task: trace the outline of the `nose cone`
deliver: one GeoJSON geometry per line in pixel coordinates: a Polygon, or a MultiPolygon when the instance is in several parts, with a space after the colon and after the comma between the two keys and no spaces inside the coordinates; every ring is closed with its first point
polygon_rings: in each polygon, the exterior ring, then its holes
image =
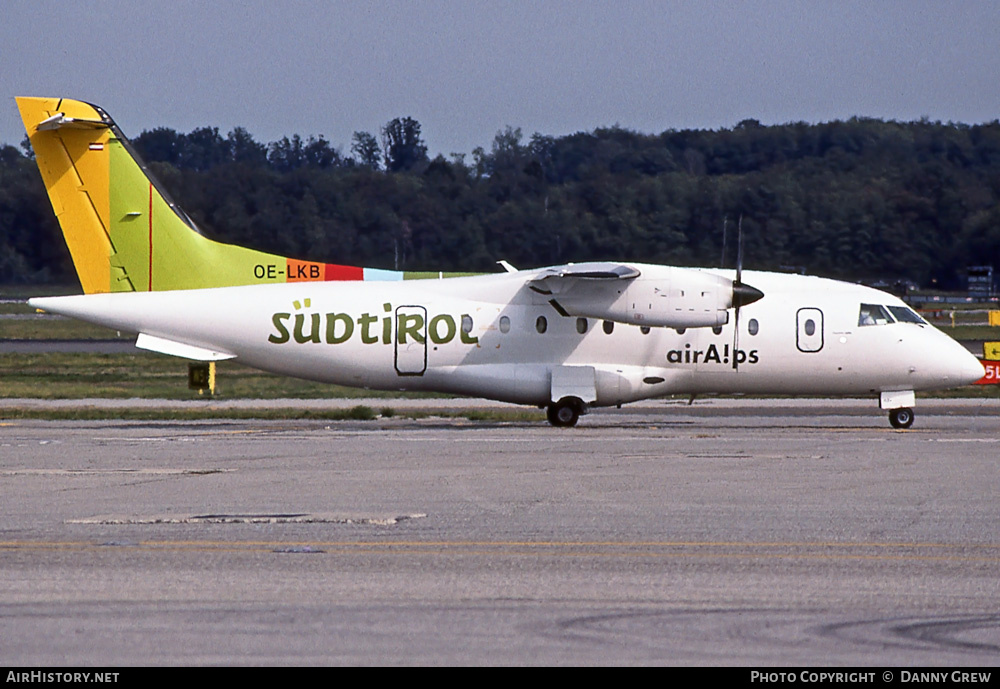
{"type": "Polygon", "coordinates": [[[910,378],[915,390],[929,390],[953,388],[971,384],[985,376],[984,367],[970,351],[947,335],[937,330],[926,326],[917,331],[913,331],[900,341],[909,345],[909,353],[906,358],[910,378]],[[916,336],[910,340],[910,335],[916,336]]]}
{"type": "Polygon", "coordinates": [[[937,370],[942,382],[948,387],[957,387],[971,384],[980,379],[985,375],[984,367],[972,353],[961,344],[942,334],[945,339],[937,349],[938,363],[937,370]]]}
{"type": "Polygon", "coordinates": [[[985,374],[985,368],[979,360],[966,350],[964,358],[959,358],[956,362],[956,366],[961,368],[958,377],[961,382],[956,383],[959,385],[969,385],[983,378],[985,374]]]}

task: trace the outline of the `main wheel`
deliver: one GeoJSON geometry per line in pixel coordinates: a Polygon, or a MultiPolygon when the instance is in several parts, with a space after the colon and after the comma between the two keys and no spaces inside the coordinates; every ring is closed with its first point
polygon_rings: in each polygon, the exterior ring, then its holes
{"type": "Polygon", "coordinates": [[[889,415],[890,424],[895,428],[900,429],[905,429],[910,427],[914,420],[914,414],[912,409],[908,408],[899,408],[890,410],[889,415]]]}
{"type": "Polygon", "coordinates": [[[547,409],[547,418],[551,425],[558,427],[570,427],[576,424],[580,415],[580,405],[575,399],[569,398],[565,398],[549,405],[547,409]]]}

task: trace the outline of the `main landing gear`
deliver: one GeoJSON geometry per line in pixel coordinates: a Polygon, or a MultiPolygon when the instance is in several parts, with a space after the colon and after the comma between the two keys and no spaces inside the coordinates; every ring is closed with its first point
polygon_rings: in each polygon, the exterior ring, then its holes
{"type": "Polygon", "coordinates": [[[583,403],[579,399],[566,397],[559,400],[558,402],[550,403],[547,409],[547,418],[550,424],[557,427],[573,427],[577,422],[584,409],[583,403]]]}
{"type": "Polygon", "coordinates": [[[914,414],[912,408],[896,408],[889,411],[889,421],[893,428],[900,429],[905,429],[910,427],[914,420],[914,414]]]}

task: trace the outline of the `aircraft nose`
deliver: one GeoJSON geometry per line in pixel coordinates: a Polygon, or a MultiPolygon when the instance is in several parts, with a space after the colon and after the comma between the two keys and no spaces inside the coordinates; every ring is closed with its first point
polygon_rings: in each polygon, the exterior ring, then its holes
{"type": "Polygon", "coordinates": [[[921,371],[923,380],[935,387],[953,388],[971,384],[985,376],[984,368],[977,358],[964,346],[939,331],[927,331],[934,338],[925,341],[921,350],[924,354],[923,365],[918,364],[912,371],[921,371]]]}
{"type": "Polygon", "coordinates": [[[960,385],[969,385],[982,378],[985,374],[985,368],[978,359],[966,350],[964,352],[965,356],[959,360],[958,365],[960,372],[958,376],[960,385]]]}

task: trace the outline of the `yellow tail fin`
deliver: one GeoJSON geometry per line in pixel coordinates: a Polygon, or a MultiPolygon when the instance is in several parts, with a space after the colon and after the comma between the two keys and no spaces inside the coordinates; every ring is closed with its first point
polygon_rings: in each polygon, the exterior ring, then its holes
{"type": "Polygon", "coordinates": [[[443,273],[402,272],[298,260],[210,240],[199,232],[193,222],[173,201],[144,164],[109,115],[97,106],[70,99],[21,97],[16,99],[45,185],[85,293],[192,289],[270,283],[317,281],[423,279],[441,277],[443,273]]]}
{"type": "Polygon", "coordinates": [[[200,234],[192,221],[172,200],[143,163],[111,118],[99,107],[71,99],[17,98],[18,106],[36,156],[37,163],[85,293],[187,289],[307,280],[361,279],[361,275],[327,277],[327,264],[292,259],[213,241],[200,234]]]}
{"type": "Polygon", "coordinates": [[[107,153],[112,132],[100,113],[95,107],[76,101],[36,98],[18,98],[17,102],[33,148],[38,166],[85,292],[111,292],[111,269],[110,258],[114,253],[109,233],[109,157],[107,153]]]}

